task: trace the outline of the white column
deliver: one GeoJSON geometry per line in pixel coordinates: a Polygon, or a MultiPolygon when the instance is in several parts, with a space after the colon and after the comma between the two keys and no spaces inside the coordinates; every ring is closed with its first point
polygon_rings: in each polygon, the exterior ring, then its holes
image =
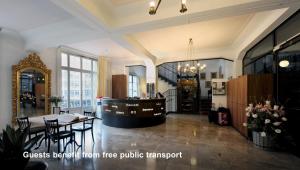
{"type": "Polygon", "coordinates": [[[25,42],[21,36],[16,32],[8,29],[2,29],[0,32],[0,81],[1,79],[0,88],[0,129],[4,129],[7,124],[11,124],[12,116],[12,65],[17,64],[20,60],[26,56],[25,49],[25,42]]]}

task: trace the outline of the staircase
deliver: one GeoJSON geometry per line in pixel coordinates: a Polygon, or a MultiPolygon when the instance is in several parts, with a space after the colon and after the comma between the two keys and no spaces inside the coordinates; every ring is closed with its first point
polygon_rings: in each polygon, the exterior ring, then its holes
{"type": "Polygon", "coordinates": [[[160,78],[162,80],[175,87],[176,85],[177,87],[177,64],[171,63],[167,63],[163,64],[159,66],[158,67],[158,78],[160,78]]]}
{"type": "MultiPolygon", "coordinates": [[[[158,77],[161,80],[165,82],[170,85],[172,86],[161,90],[166,92],[163,93],[166,99],[166,109],[167,113],[173,112],[177,112],[178,111],[177,107],[177,88],[176,90],[177,84],[177,77],[178,73],[177,69],[178,65],[177,61],[172,63],[166,63],[162,64],[157,67],[158,77]]],[[[207,114],[209,110],[210,112],[211,106],[211,94],[206,97],[200,99],[200,104],[199,111],[203,114],[207,114]]],[[[189,110],[192,108],[189,108],[191,104],[189,104],[193,101],[187,101],[184,106],[183,110],[189,110]]]]}

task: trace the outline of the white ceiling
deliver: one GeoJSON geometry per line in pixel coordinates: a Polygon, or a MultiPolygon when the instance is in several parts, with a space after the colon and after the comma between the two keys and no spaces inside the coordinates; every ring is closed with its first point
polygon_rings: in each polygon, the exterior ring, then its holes
{"type": "Polygon", "coordinates": [[[110,39],[106,38],[104,39],[100,39],[82,42],[68,45],[69,46],[73,48],[78,49],[84,51],[91,52],[89,53],[95,54],[99,56],[105,56],[110,58],[119,59],[136,59],[137,57],[126,49],[117,44],[113,41],[110,39]]]}
{"type": "Polygon", "coordinates": [[[19,31],[23,31],[49,24],[62,21],[68,19],[72,17],[71,15],[55,5],[51,1],[45,0],[1,0],[0,7],[0,27],[5,27],[19,31]]]}
{"type": "MultiPolygon", "coordinates": [[[[21,33],[25,40],[27,49],[45,48],[63,45],[69,46],[101,56],[106,56],[118,59],[140,59],[145,61],[145,58],[155,63],[157,59],[164,58],[170,58],[176,53],[182,53],[186,50],[189,37],[193,38],[195,46],[200,50],[224,48],[228,49],[234,42],[244,42],[242,41],[236,41],[241,33],[249,23],[259,16],[257,14],[263,11],[268,11],[290,7],[296,8],[300,6],[300,0],[225,0],[227,1],[213,0],[206,1],[200,0],[188,0],[188,12],[184,14],[179,13],[180,4],[180,0],[163,0],[158,12],[155,16],[148,15],[149,0],[1,0],[0,9],[0,27],[4,27],[16,30],[21,33]],[[187,25],[186,17],[190,18],[190,24],[187,25]]],[[[271,12],[259,21],[271,20],[275,20],[271,12]]],[[[211,57],[220,57],[220,53],[211,57]]],[[[260,33],[253,31],[253,35],[260,33]]],[[[257,26],[262,23],[256,23],[257,26]]]]}
{"type": "Polygon", "coordinates": [[[133,34],[133,37],[143,45],[144,47],[158,58],[169,57],[175,53],[175,52],[187,50],[188,42],[189,38],[192,38],[194,43],[194,49],[197,50],[210,49],[214,49],[228,47],[233,43],[250,20],[253,15],[251,13],[246,15],[238,16],[202,22],[200,22],[178,26],[165,28],[161,29],[144,32],[133,34]]]}
{"type": "Polygon", "coordinates": [[[126,5],[137,2],[144,1],[148,1],[146,0],[110,0],[113,5],[117,6],[126,5]]]}

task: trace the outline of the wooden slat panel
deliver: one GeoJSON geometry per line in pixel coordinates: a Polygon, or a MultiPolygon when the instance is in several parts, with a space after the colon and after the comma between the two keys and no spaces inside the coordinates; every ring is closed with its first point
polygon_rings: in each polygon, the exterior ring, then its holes
{"type": "Polygon", "coordinates": [[[228,84],[228,98],[227,96],[228,102],[228,108],[230,109],[232,117],[232,121],[233,127],[237,129],[242,135],[247,136],[247,130],[244,126],[243,128],[243,123],[247,121],[247,118],[245,114],[245,110],[246,106],[250,103],[249,98],[254,96],[258,99],[262,98],[265,100],[268,95],[272,95],[273,89],[273,80],[272,75],[268,74],[264,75],[253,75],[249,76],[249,75],[240,77],[229,81],[228,84]]]}

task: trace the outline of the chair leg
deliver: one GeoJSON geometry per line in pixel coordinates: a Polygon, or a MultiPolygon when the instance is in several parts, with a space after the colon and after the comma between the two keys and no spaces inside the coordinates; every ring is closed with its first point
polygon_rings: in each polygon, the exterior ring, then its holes
{"type": "Polygon", "coordinates": [[[83,135],[84,145],[85,143],[85,131],[82,131],[83,135]]]}
{"type": "Polygon", "coordinates": [[[81,146],[83,146],[83,138],[84,134],[83,133],[85,132],[81,131],[81,146]]]}
{"type": "Polygon", "coordinates": [[[94,137],[93,133],[93,129],[92,127],[91,132],[93,142],[94,144],[94,137]]]}
{"type": "MultiPolygon", "coordinates": [[[[48,138],[48,154],[50,151],[50,138],[48,138]]],[[[45,141],[46,141],[46,140],[45,139],[45,141]]]]}
{"type": "Polygon", "coordinates": [[[44,136],[45,134],[45,148],[47,145],[47,133],[45,132],[44,136]]]}
{"type": "Polygon", "coordinates": [[[57,142],[58,146],[58,153],[60,153],[60,142],[59,138],[57,142]]]}

